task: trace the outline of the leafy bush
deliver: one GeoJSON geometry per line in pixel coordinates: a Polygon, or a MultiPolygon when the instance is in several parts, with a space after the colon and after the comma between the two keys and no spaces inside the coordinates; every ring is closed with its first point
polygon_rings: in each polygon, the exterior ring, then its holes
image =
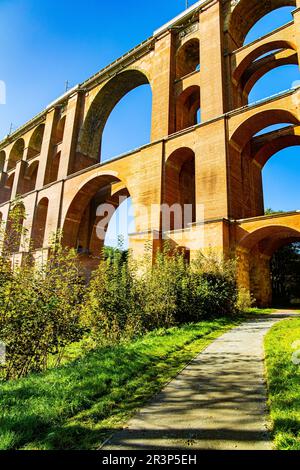
{"type": "Polygon", "coordinates": [[[89,327],[99,342],[116,342],[154,329],[192,322],[202,319],[221,316],[235,313],[237,300],[237,288],[235,278],[235,268],[232,262],[226,262],[211,254],[206,257],[200,254],[195,262],[189,266],[183,254],[177,250],[171,250],[166,244],[162,251],[157,253],[154,265],[148,255],[137,267],[128,254],[125,259],[118,250],[103,261],[95,273],[87,291],[83,309],[85,325],[89,327]]]}
{"type": "Polygon", "coordinates": [[[158,328],[166,328],[207,318],[224,316],[235,312],[237,303],[237,292],[234,262],[223,260],[211,252],[206,256],[200,253],[195,261],[189,264],[182,253],[166,244],[161,251],[156,253],[155,263],[152,263],[152,254],[146,254],[143,261],[135,262],[129,253],[119,249],[105,248],[98,269],[93,273],[89,286],[85,286],[81,277],[76,251],[62,248],[59,233],[54,237],[46,263],[41,266],[32,264],[30,249],[30,241],[26,240],[27,234],[23,227],[25,212],[21,202],[17,201],[11,212],[5,235],[3,249],[0,258],[0,340],[7,346],[7,363],[2,369],[2,377],[9,379],[22,377],[33,371],[42,371],[48,367],[50,358],[53,365],[53,355],[59,365],[65,347],[71,343],[80,340],[86,332],[95,344],[110,344],[119,342],[158,328]],[[11,258],[18,247],[29,253],[20,266],[10,267],[11,258]]]}
{"type": "Polygon", "coordinates": [[[189,290],[189,268],[182,254],[176,250],[171,252],[167,244],[161,252],[157,252],[155,263],[153,264],[146,261],[146,268],[143,275],[136,281],[139,285],[140,301],[142,305],[143,315],[143,325],[146,330],[163,327],[169,327],[177,323],[181,323],[186,316],[187,305],[189,290]]]}
{"type": "Polygon", "coordinates": [[[37,270],[28,263],[11,271],[2,259],[0,266],[2,266],[0,277],[2,281],[0,292],[0,339],[6,346],[6,363],[2,370],[2,377],[9,379],[22,377],[33,371],[40,371],[47,368],[50,355],[55,354],[58,364],[65,346],[73,341],[77,341],[82,335],[82,328],[80,324],[80,314],[79,307],[82,296],[83,287],[79,275],[76,256],[73,252],[61,249],[53,251],[44,267],[37,270]]]}
{"type": "Polygon", "coordinates": [[[197,321],[198,319],[208,317],[216,317],[235,313],[237,308],[238,293],[235,270],[235,262],[231,260],[227,261],[210,252],[206,257],[200,252],[191,266],[191,277],[192,319],[197,321]]]}
{"type": "Polygon", "coordinates": [[[82,309],[84,324],[90,328],[92,334],[96,337],[98,341],[113,343],[119,341],[125,337],[132,337],[133,334],[141,331],[141,312],[139,308],[139,300],[137,295],[133,269],[120,251],[116,250],[112,256],[109,256],[100,263],[98,268],[93,275],[90,284],[87,288],[85,298],[82,309]]]}

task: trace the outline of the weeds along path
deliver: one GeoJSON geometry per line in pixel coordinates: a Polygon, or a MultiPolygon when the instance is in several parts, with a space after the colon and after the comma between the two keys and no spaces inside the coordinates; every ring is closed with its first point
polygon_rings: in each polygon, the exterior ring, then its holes
{"type": "Polygon", "coordinates": [[[211,344],[158,395],[128,423],[126,428],[118,432],[102,446],[105,450],[124,449],[195,449],[228,450],[272,450],[271,436],[268,431],[268,415],[266,403],[266,392],[263,339],[268,330],[277,322],[283,318],[287,318],[287,314],[277,314],[247,321],[220,337],[211,344]]]}

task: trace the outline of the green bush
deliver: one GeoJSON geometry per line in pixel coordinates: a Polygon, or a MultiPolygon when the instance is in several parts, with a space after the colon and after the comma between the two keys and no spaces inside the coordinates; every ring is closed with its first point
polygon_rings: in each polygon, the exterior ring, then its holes
{"type": "Polygon", "coordinates": [[[237,301],[237,289],[235,277],[235,268],[232,262],[226,262],[211,254],[206,257],[200,254],[195,262],[191,265],[187,263],[183,254],[177,250],[171,251],[167,244],[157,255],[153,265],[152,258],[146,255],[143,261],[137,267],[128,254],[125,259],[117,249],[101,262],[98,269],[94,274],[87,291],[83,309],[84,322],[98,342],[116,342],[154,329],[192,322],[207,318],[218,317],[235,313],[237,301]]]}
{"type": "Polygon", "coordinates": [[[42,266],[33,266],[30,255],[30,242],[26,240],[27,234],[23,229],[24,209],[21,202],[17,201],[11,213],[8,228],[3,239],[5,243],[0,258],[0,340],[7,346],[7,364],[0,370],[1,376],[6,379],[19,378],[33,371],[40,371],[48,368],[49,362],[59,364],[66,346],[80,340],[86,333],[93,344],[111,344],[120,342],[159,328],[167,328],[185,323],[195,322],[207,318],[224,316],[235,312],[237,303],[237,290],[235,276],[235,264],[231,261],[224,261],[212,253],[205,256],[200,253],[195,261],[189,264],[180,250],[172,250],[167,243],[152,262],[152,251],[137,263],[133,260],[129,252],[124,252],[121,247],[117,249],[104,248],[102,260],[94,273],[88,286],[82,282],[76,251],[62,248],[59,233],[53,240],[47,262],[42,266]],[[11,269],[10,260],[18,245],[24,249],[29,247],[29,254],[21,266],[11,269]]]}
{"type": "Polygon", "coordinates": [[[135,334],[141,332],[141,314],[134,276],[134,271],[127,260],[119,250],[115,250],[114,254],[107,257],[100,263],[98,269],[94,272],[90,283],[86,290],[85,297],[82,308],[83,323],[90,329],[92,334],[98,341],[102,342],[114,343],[119,341],[123,338],[131,337],[135,334]]]}
{"type": "Polygon", "coordinates": [[[82,335],[79,306],[81,301],[83,287],[80,278],[75,253],[61,249],[51,254],[46,265],[38,270],[28,263],[11,271],[3,261],[0,263],[2,267],[0,277],[5,280],[1,283],[0,296],[0,339],[6,346],[6,363],[1,372],[2,377],[6,379],[20,378],[33,371],[40,371],[47,368],[49,357],[55,353],[57,364],[66,345],[79,339],[82,335]]]}
{"type": "Polygon", "coordinates": [[[171,253],[167,244],[163,250],[156,255],[156,259],[154,264],[146,262],[146,268],[143,275],[136,281],[139,285],[140,301],[143,313],[142,317],[143,325],[146,330],[163,327],[170,327],[185,320],[188,307],[189,285],[189,268],[182,254],[176,250],[171,253]]]}

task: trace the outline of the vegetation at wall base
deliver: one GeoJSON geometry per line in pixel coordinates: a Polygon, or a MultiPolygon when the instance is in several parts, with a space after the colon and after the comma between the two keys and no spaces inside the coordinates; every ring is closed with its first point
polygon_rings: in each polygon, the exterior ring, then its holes
{"type": "Polygon", "coordinates": [[[120,249],[105,249],[99,265],[88,281],[80,265],[77,252],[61,246],[62,233],[55,234],[43,264],[34,263],[34,249],[23,228],[24,211],[17,201],[4,237],[4,248],[0,257],[0,339],[6,346],[6,363],[0,367],[0,449],[95,449],[109,434],[126,420],[211,341],[238,322],[238,295],[234,261],[225,261],[213,253],[199,254],[191,264],[187,262],[183,253],[167,244],[157,253],[154,265],[149,252],[138,262],[120,249]],[[20,266],[11,264],[18,247],[25,255],[20,266]]]}
{"type": "Polygon", "coordinates": [[[295,364],[292,359],[294,354],[296,359],[300,357],[299,351],[300,349],[300,318],[293,318],[281,322],[275,325],[267,335],[265,340],[266,362],[269,396],[269,404],[272,423],[272,427],[275,445],[277,450],[300,450],[300,365],[295,364]]]}

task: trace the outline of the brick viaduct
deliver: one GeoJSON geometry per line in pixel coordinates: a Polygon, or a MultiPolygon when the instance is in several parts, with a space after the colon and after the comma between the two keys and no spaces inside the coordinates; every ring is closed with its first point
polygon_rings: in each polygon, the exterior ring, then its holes
{"type": "MultiPolygon", "coordinates": [[[[101,202],[109,201],[116,205],[120,195],[132,197],[133,207],[157,207],[148,218],[143,210],[135,212],[136,232],[129,238],[133,251],[139,254],[146,240],[156,248],[158,233],[189,250],[192,257],[195,250],[213,248],[225,254],[236,253],[239,258],[239,284],[251,291],[261,306],[271,303],[270,259],[275,250],[283,245],[300,239],[300,213],[289,213],[268,217],[264,215],[262,183],[262,168],[275,153],[286,147],[300,144],[300,87],[248,106],[248,95],[257,80],[270,70],[281,65],[298,64],[300,52],[300,0],[202,0],[156,32],[153,36],[82,84],[69,91],[37,116],[0,143],[0,219],[7,223],[12,202],[20,194],[28,217],[24,222],[34,242],[34,255],[37,259],[48,250],[49,235],[61,227],[66,245],[78,248],[86,253],[86,263],[93,263],[93,255],[98,255],[101,245],[95,234],[97,219],[92,207],[101,202]],[[102,134],[110,113],[124,95],[142,84],[150,84],[153,97],[151,143],[106,163],[100,159],[102,134]],[[293,21],[248,45],[242,46],[247,33],[258,20],[272,10],[282,6],[294,6],[293,21]],[[194,205],[193,222],[179,231],[174,226],[165,234],[159,207],[163,203],[189,203],[194,205]],[[257,136],[263,128],[279,123],[288,123],[289,127],[257,136]],[[201,123],[197,124],[196,115],[201,107],[201,123]]],[[[23,254],[18,247],[15,257],[21,262],[23,254]]]]}

